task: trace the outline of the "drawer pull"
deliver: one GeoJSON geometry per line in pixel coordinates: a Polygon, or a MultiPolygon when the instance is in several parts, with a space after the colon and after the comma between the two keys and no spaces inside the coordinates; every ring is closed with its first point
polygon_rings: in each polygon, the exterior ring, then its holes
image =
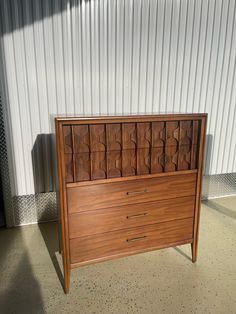
{"type": "Polygon", "coordinates": [[[140,213],[142,214],[137,214],[125,217],[128,219],[137,218],[146,216],[148,213],[140,213]]]}
{"type": "Polygon", "coordinates": [[[142,194],[149,192],[147,191],[149,190],[145,189],[140,191],[135,191],[127,192],[127,195],[131,195],[129,196],[142,194]]]}
{"type": "Polygon", "coordinates": [[[128,242],[133,242],[143,240],[148,237],[146,236],[140,236],[142,237],[138,237],[125,240],[128,242]]]}

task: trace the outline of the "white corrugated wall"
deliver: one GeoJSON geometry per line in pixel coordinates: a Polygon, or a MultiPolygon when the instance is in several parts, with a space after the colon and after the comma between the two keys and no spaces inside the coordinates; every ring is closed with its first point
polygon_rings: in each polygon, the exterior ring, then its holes
{"type": "Polygon", "coordinates": [[[236,53],[236,0],[84,0],[80,1],[72,0],[51,1],[47,0],[0,0],[1,20],[1,91],[6,105],[5,116],[7,124],[8,152],[10,164],[12,190],[14,195],[23,195],[53,190],[50,150],[51,114],[131,113],[158,112],[208,112],[209,116],[208,130],[207,173],[214,174],[236,172],[236,79],[235,75],[236,53]]]}

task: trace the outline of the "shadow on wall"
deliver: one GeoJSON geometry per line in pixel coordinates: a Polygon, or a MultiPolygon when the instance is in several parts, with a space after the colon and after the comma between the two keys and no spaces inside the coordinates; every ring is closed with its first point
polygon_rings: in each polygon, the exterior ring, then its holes
{"type": "MultiPolygon", "coordinates": [[[[76,6],[82,5],[82,0],[79,0],[73,3],[72,1],[66,0],[55,1],[43,0],[39,1],[25,0],[24,3],[24,8],[19,1],[12,0],[8,0],[6,1],[0,1],[0,20],[5,21],[6,17],[12,23],[2,23],[2,34],[10,33],[17,29],[22,28],[26,26],[42,20],[48,17],[50,17],[59,13],[60,14],[68,9],[68,4],[70,8],[76,6]],[[10,18],[16,15],[16,11],[19,18],[10,18]]],[[[83,2],[91,2],[91,0],[83,0],[83,2]]]]}
{"type": "Polygon", "coordinates": [[[56,159],[55,138],[55,134],[39,134],[36,139],[31,152],[32,157],[33,173],[34,179],[35,193],[40,193],[56,191],[55,173],[56,169],[56,159]]]}
{"type": "MultiPolygon", "coordinates": [[[[210,163],[213,140],[213,135],[211,134],[207,134],[206,136],[205,153],[204,172],[204,176],[208,176],[210,171],[210,163]]],[[[202,198],[205,199],[209,195],[210,185],[210,181],[206,179],[208,177],[204,177],[206,178],[203,180],[202,194],[202,198]]]]}
{"type": "Polygon", "coordinates": [[[213,143],[213,136],[212,134],[208,134],[206,135],[205,158],[205,169],[204,173],[205,175],[209,175],[210,173],[210,169],[211,155],[213,143]]]}
{"type": "MultiPolygon", "coordinates": [[[[36,139],[31,152],[32,160],[34,183],[35,190],[35,194],[29,195],[28,198],[31,198],[28,203],[32,204],[35,213],[35,217],[38,222],[47,221],[54,221],[57,217],[57,197],[56,193],[57,167],[56,155],[55,138],[55,134],[39,134],[36,139]]],[[[17,201],[20,201],[20,197],[17,197],[17,201]]],[[[23,201],[26,199],[23,197],[23,201]]]]}

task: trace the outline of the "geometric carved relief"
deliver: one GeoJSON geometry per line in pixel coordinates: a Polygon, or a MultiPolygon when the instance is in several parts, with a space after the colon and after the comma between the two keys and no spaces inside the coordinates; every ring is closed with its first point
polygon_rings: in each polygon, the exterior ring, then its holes
{"type": "Polygon", "coordinates": [[[180,121],[180,125],[179,140],[179,145],[191,145],[192,139],[192,130],[191,121],[180,121]]]}
{"type": "Polygon", "coordinates": [[[90,158],[89,153],[77,153],[79,154],[74,154],[75,162],[75,180],[78,181],[83,181],[90,180],[90,158]]]}
{"type": "Polygon", "coordinates": [[[139,148],[141,149],[137,149],[137,174],[140,175],[149,174],[151,169],[151,161],[150,150],[147,148],[139,148]]]}
{"type": "Polygon", "coordinates": [[[74,177],[73,172],[74,174],[73,167],[73,155],[71,154],[64,154],[65,170],[66,178],[66,182],[74,182],[74,177]]]}
{"type": "Polygon", "coordinates": [[[137,148],[150,148],[151,146],[151,123],[147,122],[149,123],[137,123],[137,148]]]}
{"type": "Polygon", "coordinates": [[[63,126],[63,130],[64,146],[64,152],[67,153],[71,153],[72,155],[73,151],[72,140],[72,135],[71,126],[63,126]]]}
{"type": "Polygon", "coordinates": [[[111,178],[120,177],[122,176],[122,171],[121,164],[122,166],[121,154],[121,150],[117,150],[119,151],[111,151],[107,152],[107,178],[111,178]]]}
{"type": "Polygon", "coordinates": [[[94,152],[92,153],[91,154],[91,179],[94,180],[101,179],[105,179],[106,177],[106,153],[104,152],[94,152]]]}
{"type": "Polygon", "coordinates": [[[72,137],[72,133],[71,126],[63,126],[63,131],[64,149],[64,156],[65,168],[66,182],[73,182],[74,180],[73,161],[73,150],[72,137]]]}
{"type": "Polygon", "coordinates": [[[174,121],[172,122],[166,122],[166,141],[165,145],[168,146],[173,146],[177,147],[178,146],[179,134],[179,123],[178,121],[174,121]]]}
{"type": "Polygon", "coordinates": [[[123,123],[122,126],[122,148],[125,149],[135,149],[136,147],[136,123],[123,123]]]}
{"type": "Polygon", "coordinates": [[[191,145],[183,145],[179,146],[178,164],[178,170],[186,170],[190,169],[191,163],[191,145]]]}
{"type": "Polygon", "coordinates": [[[124,177],[128,176],[132,176],[136,175],[136,168],[137,162],[136,158],[137,158],[136,154],[136,150],[134,149],[127,149],[122,151],[122,176],[124,177]]]}
{"type": "Polygon", "coordinates": [[[152,146],[153,148],[158,147],[164,147],[165,145],[166,135],[165,122],[152,122],[152,146]]]}
{"type": "Polygon", "coordinates": [[[193,169],[197,168],[198,147],[199,143],[200,122],[196,120],[180,121],[143,122],[131,123],[120,123],[73,125],[63,126],[64,156],[66,182],[74,182],[131,176],[193,169]]]}
{"type": "Polygon", "coordinates": [[[151,153],[151,173],[159,173],[164,172],[165,168],[165,160],[164,147],[154,147],[156,148],[152,148],[151,153]]]}
{"type": "Polygon", "coordinates": [[[107,147],[107,151],[117,151],[122,150],[122,146],[121,129],[121,124],[113,123],[115,124],[107,124],[106,127],[106,133],[107,147]]]}
{"type": "Polygon", "coordinates": [[[88,125],[78,125],[72,127],[73,133],[74,151],[74,153],[83,153],[81,152],[88,153],[89,151],[89,141],[90,143],[89,136],[89,129],[88,125]]]}
{"type": "Polygon", "coordinates": [[[166,133],[165,152],[165,172],[170,172],[175,171],[177,170],[178,162],[178,154],[179,134],[179,123],[178,121],[174,121],[172,122],[166,122],[166,133]]]}
{"type": "Polygon", "coordinates": [[[175,171],[177,170],[178,160],[178,145],[177,143],[174,145],[170,146],[166,146],[165,149],[165,169],[164,167],[165,172],[170,172],[175,171]]]}
{"type": "Polygon", "coordinates": [[[100,124],[96,125],[91,125],[89,126],[90,132],[90,144],[91,152],[95,152],[106,151],[106,142],[105,129],[105,125],[103,124],[100,124]]]}

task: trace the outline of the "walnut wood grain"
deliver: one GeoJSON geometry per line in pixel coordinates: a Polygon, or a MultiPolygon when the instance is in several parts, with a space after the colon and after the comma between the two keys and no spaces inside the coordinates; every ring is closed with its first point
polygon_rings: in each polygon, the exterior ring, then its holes
{"type": "Polygon", "coordinates": [[[193,218],[187,218],[185,219],[175,220],[152,225],[145,226],[105,233],[99,235],[83,237],[72,239],[70,241],[71,263],[75,263],[87,261],[106,256],[108,257],[118,253],[133,252],[137,250],[154,247],[161,245],[169,246],[167,244],[183,240],[191,239],[193,234],[193,218]]]}
{"type": "Polygon", "coordinates": [[[185,197],[177,198],[167,200],[137,204],[126,205],[122,206],[117,206],[113,208],[108,208],[97,210],[83,212],[69,215],[69,222],[70,238],[85,236],[134,227],[145,225],[186,218],[195,216],[194,215],[195,196],[189,196],[185,197]]]}
{"type": "Polygon", "coordinates": [[[64,291],[68,294],[70,283],[70,269],[76,267],[100,261],[171,246],[191,243],[192,251],[192,261],[196,262],[198,242],[201,194],[207,114],[165,114],[157,115],[105,116],[56,118],[56,128],[58,171],[60,199],[60,222],[62,239],[61,251],[63,260],[64,278],[64,291]]]}
{"type": "Polygon", "coordinates": [[[148,122],[126,123],[116,123],[67,125],[63,126],[63,130],[65,161],[66,179],[66,183],[94,180],[101,180],[106,178],[127,177],[131,176],[164,172],[169,172],[193,169],[197,168],[197,159],[199,131],[199,121],[191,120],[178,120],[180,121],[148,122]],[[112,154],[116,159],[111,158],[112,154]],[[80,155],[81,153],[89,155],[80,155]]]}
{"type": "Polygon", "coordinates": [[[195,195],[196,181],[196,173],[185,174],[185,175],[155,178],[133,181],[119,182],[89,186],[83,186],[76,188],[67,188],[68,204],[68,212],[71,213],[97,209],[107,207],[114,207],[118,204],[120,205],[131,204],[149,201],[153,201],[191,195],[195,195]],[[127,194],[130,192],[140,192],[140,193],[132,195],[127,194]]]}

